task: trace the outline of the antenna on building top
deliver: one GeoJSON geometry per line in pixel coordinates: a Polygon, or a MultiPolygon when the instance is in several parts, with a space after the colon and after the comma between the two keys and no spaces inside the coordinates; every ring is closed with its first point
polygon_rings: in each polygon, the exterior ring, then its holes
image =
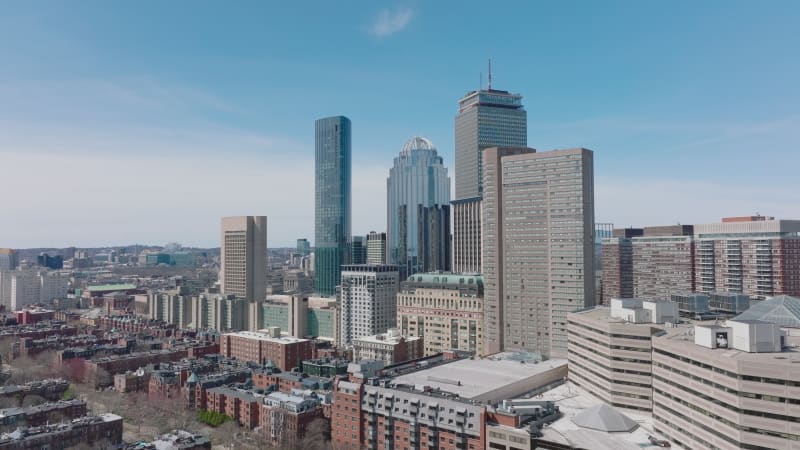
{"type": "Polygon", "coordinates": [[[483,79],[482,72],[480,72],[479,90],[483,90],[483,79]]]}
{"type": "Polygon", "coordinates": [[[491,58],[489,58],[488,63],[488,90],[491,90],[492,88],[492,83],[491,64],[491,58]]]}

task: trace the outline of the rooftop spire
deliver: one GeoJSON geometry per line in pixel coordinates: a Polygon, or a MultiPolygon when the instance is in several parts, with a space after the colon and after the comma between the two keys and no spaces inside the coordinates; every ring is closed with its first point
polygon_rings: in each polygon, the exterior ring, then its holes
{"type": "Polygon", "coordinates": [[[488,63],[488,90],[491,90],[492,88],[492,82],[491,63],[491,58],[489,58],[488,63]]]}

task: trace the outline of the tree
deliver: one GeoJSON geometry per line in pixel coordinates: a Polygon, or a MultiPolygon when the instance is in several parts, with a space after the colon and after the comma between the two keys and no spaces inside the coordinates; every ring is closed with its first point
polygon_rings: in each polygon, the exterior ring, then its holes
{"type": "Polygon", "coordinates": [[[307,450],[329,450],[331,447],[329,439],[330,439],[330,423],[327,419],[321,418],[317,418],[310,423],[306,428],[303,437],[301,438],[297,447],[307,450]]]}

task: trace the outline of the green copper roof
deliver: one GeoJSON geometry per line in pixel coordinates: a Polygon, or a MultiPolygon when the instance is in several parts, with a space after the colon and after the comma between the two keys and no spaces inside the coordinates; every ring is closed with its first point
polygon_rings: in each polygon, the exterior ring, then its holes
{"type": "Polygon", "coordinates": [[[110,284],[106,285],[91,286],[87,287],[87,290],[92,292],[101,291],[113,291],[132,290],[137,288],[137,286],[133,284],[110,284]]]}

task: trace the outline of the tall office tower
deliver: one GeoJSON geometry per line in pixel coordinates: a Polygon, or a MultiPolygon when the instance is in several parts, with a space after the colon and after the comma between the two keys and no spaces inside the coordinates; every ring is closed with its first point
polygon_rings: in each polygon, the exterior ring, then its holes
{"type": "Polygon", "coordinates": [[[315,125],[315,282],[315,289],[320,295],[333,296],[339,283],[342,264],[347,264],[349,257],[348,247],[351,236],[351,121],[343,116],[335,116],[316,120],[315,125]]]}
{"type": "Polygon", "coordinates": [[[396,327],[396,305],[399,286],[399,274],[397,265],[342,265],[341,285],[338,291],[338,303],[340,311],[340,329],[342,345],[350,345],[354,339],[384,333],[390,328],[396,327]]]}
{"type": "Polygon", "coordinates": [[[453,269],[458,272],[481,272],[481,199],[483,195],[482,160],[481,155],[484,149],[491,147],[527,147],[527,114],[522,104],[522,96],[504,91],[492,89],[490,80],[488,89],[468,92],[459,102],[458,114],[455,119],[455,196],[453,204],[454,229],[453,234],[453,269]]]}
{"type": "Polygon", "coordinates": [[[603,303],[607,303],[613,298],[634,298],[633,277],[633,250],[631,237],[642,236],[643,230],[639,228],[613,229],[613,235],[602,239],[602,250],[601,248],[603,303]]]}
{"type": "Polygon", "coordinates": [[[387,218],[388,230],[387,237],[388,263],[398,265],[402,277],[423,271],[449,270],[449,221],[450,179],[435,146],[426,138],[417,136],[406,142],[399,156],[395,157],[387,182],[387,218]]]}
{"type": "Polygon", "coordinates": [[[632,248],[633,256],[632,263],[633,297],[638,298],[660,300],[669,300],[672,293],[689,292],[695,292],[695,267],[694,263],[695,245],[693,238],[693,225],[671,225],[668,226],[644,227],[642,236],[632,238],[632,248]]]}
{"type": "Polygon", "coordinates": [[[585,148],[556,150],[540,153],[528,148],[490,148],[483,151],[483,254],[485,293],[487,354],[505,350],[521,350],[538,352],[546,356],[565,357],[567,350],[567,313],[592,305],[595,301],[594,257],[593,253],[594,235],[593,153],[585,148]]]}
{"type": "Polygon", "coordinates": [[[350,247],[350,264],[367,264],[367,241],[365,236],[353,236],[352,241],[350,247]]]}
{"type": "Polygon", "coordinates": [[[450,205],[444,205],[425,207],[418,205],[418,211],[417,240],[419,248],[418,255],[419,264],[417,269],[423,272],[438,271],[449,271],[451,267],[451,244],[450,221],[450,205]]]}
{"type": "Polygon", "coordinates": [[[15,250],[8,248],[0,248],[0,270],[14,270],[18,263],[17,258],[17,254],[15,250]]]}
{"type": "Polygon", "coordinates": [[[51,256],[46,253],[42,253],[37,256],[37,265],[51,269],[57,270],[63,268],[63,257],[60,255],[51,256]]]}
{"type": "Polygon", "coordinates": [[[221,259],[220,280],[222,292],[226,295],[230,295],[249,300],[262,300],[266,297],[267,257],[267,216],[238,216],[221,218],[221,259]]]}
{"type": "Polygon", "coordinates": [[[603,303],[604,293],[603,285],[602,262],[602,240],[613,236],[613,223],[595,223],[594,252],[595,282],[595,300],[594,304],[599,305],[603,303]]]}
{"type": "Polygon", "coordinates": [[[300,257],[307,256],[310,254],[310,244],[307,238],[301,238],[297,239],[296,248],[296,253],[300,255],[300,257]]]}
{"type": "Polygon", "coordinates": [[[367,264],[385,264],[386,260],[386,240],[387,238],[386,233],[378,233],[372,230],[367,236],[367,264]]]}

